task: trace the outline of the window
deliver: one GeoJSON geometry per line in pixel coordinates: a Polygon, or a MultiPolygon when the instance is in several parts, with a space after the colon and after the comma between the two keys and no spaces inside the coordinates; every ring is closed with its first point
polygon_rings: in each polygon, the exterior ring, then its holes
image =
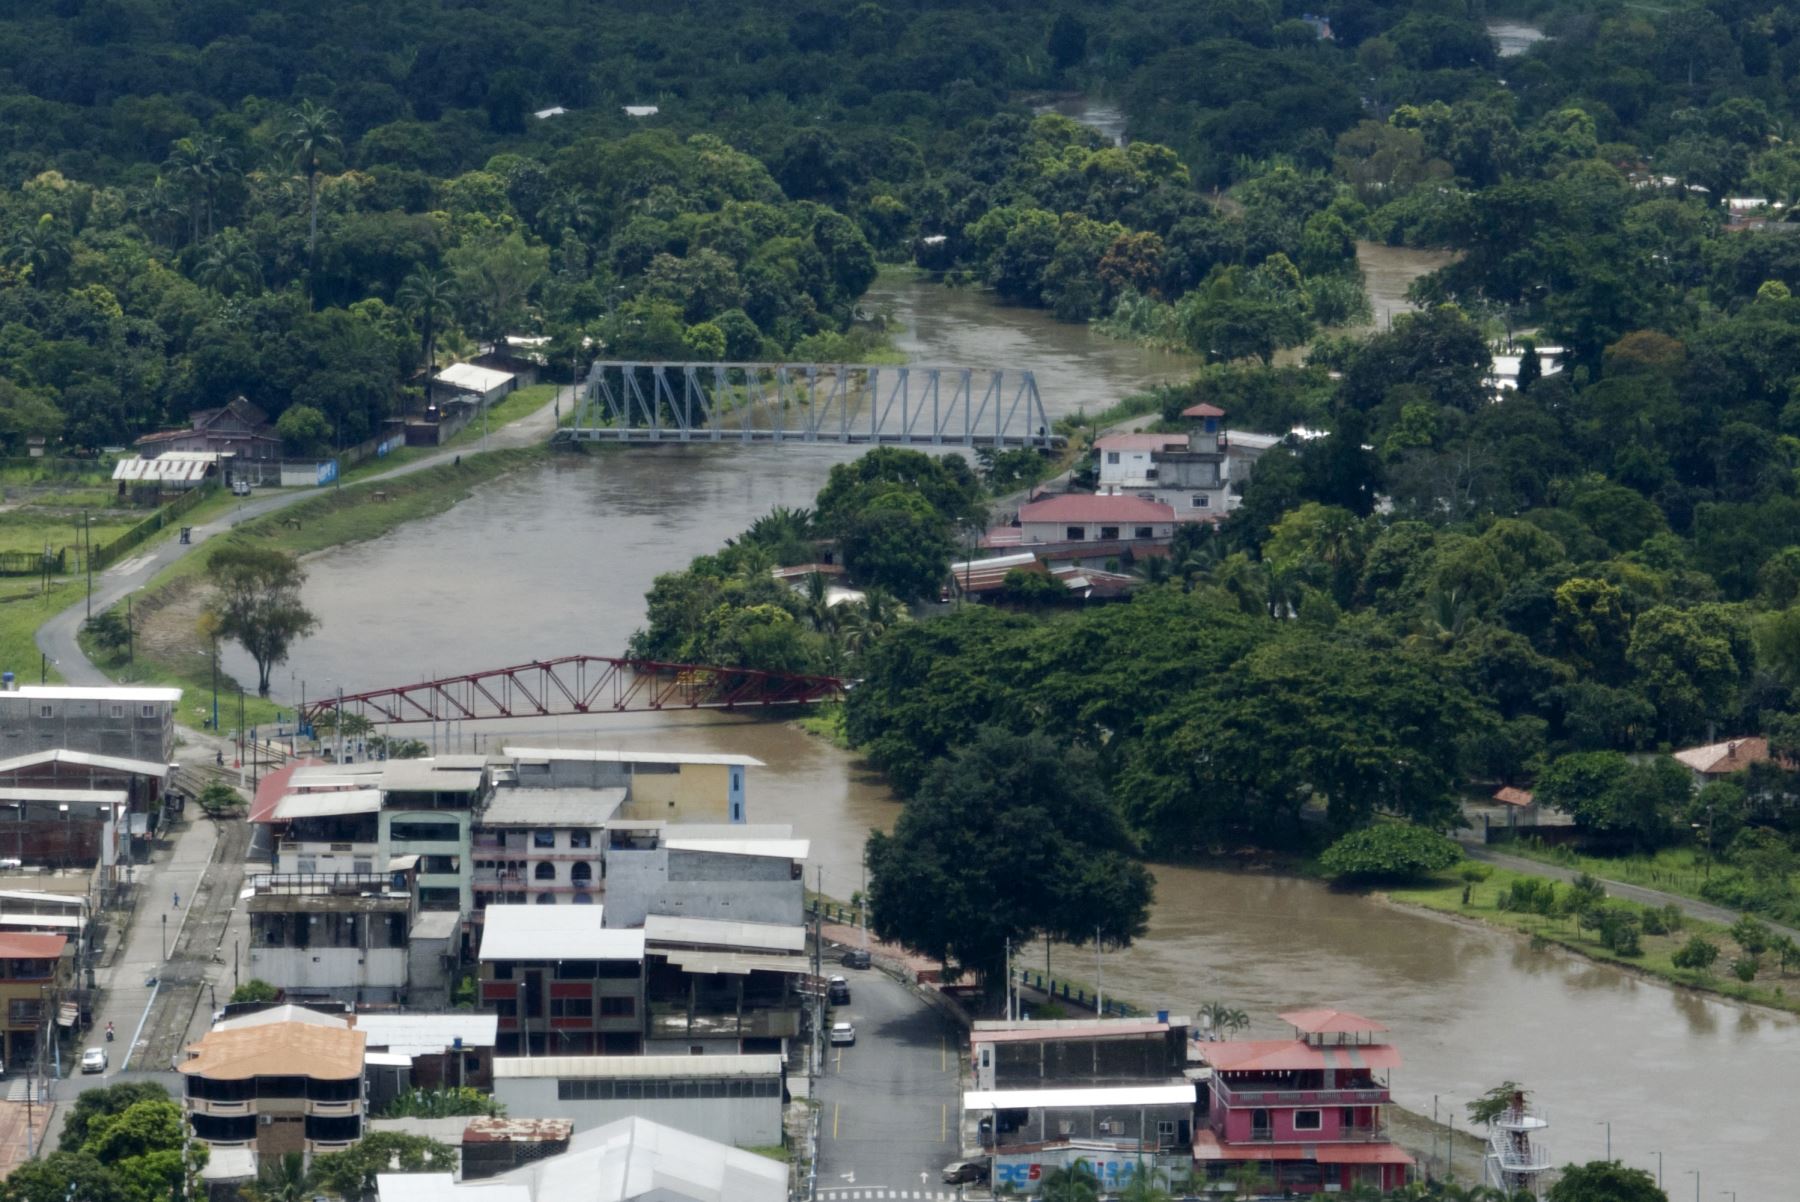
{"type": "Polygon", "coordinates": [[[46,704],[39,707],[39,714],[41,719],[48,719],[54,717],[54,706],[46,704]]]}
{"type": "Polygon", "coordinates": [[[1065,541],[1081,541],[1085,539],[1085,527],[1081,526],[1068,526],[1065,530],[1065,541]]]}
{"type": "Polygon", "coordinates": [[[555,967],[554,975],[556,980],[591,980],[597,977],[597,963],[593,961],[559,961],[555,967]]]}
{"type": "Polygon", "coordinates": [[[1137,539],[1149,539],[1153,537],[1153,528],[1149,526],[1138,526],[1134,528],[1134,533],[1133,537],[1137,539]]]}
{"type": "Polygon", "coordinates": [[[1196,509],[1209,507],[1209,497],[1204,494],[1196,494],[1191,501],[1191,506],[1196,509]]]}
{"type": "Polygon", "coordinates": [[[1298,1110],[1294,1112],[1293,1124],[1295,1131],[1313,1131],[1320,1130],[1322,1125],[1321,1111],[1315,1110],[1298,1110]]]}
{"type": "Polygon", "coordinates": [[[8,1002],[8,1016],[9,1024],[14,1026],[35,1024],[41,1017],[40,1000],[33,998],[14,998],[8,1002]]]}
{"type": "Polygon", "coordinates": [[[492,970],[492,979],[499,981],[509,981],[513,979],[514,969],[512,963],[496,963],[492,970]]]}
{"type": "Polygon", "coordinates": [[[555,863],[548,861],[539,861],[535,866],[533,872],[534,879],[540,881],[554,881],[556,877],[555,863]]]}
{"type": "Polygon", "coordinates": [[[152,719],[156,717],[155,705],[147,704],[141,707],[140,716],[146,719],[152,719]]]}
{"type": "Polygon", "coordinates": [[[122,719],[124,716],[124,706],[115,704],[110,707],[110,716],[115,719],[122,719]]]}
{"type": "Polygon", "coordinates": [[[630,997],[602,997],[600,1013],[602,1017],[632,1017],[635,1013],[635,999],[630,997]]]}
{"type": "Polygon", "coordinates": [[[573,849],[588,849],[592,847],[592,832],[587,830],[570,831],[569,846],[573,849]]]}
{"type": "Polygon", "coordinates": [[[1158,469],[1154,467],[1150,467],[1144,473],[1144,478],[1148,480],[1154,480],[1158,479],[1158,469]]]}
{"type": "Polygon", "coordinates": [[[571,881],[578,883],[591,882],[593,874],[592,865],[586,862],[576,862],[571,865],[571,881]]]}
{"type": "Polygon", "coordinates": [[[551,830],[535,830],[532,834],[532,842],[534,847],[547,849],[556,847],[555,832],[551,830]]]}
{"type": "Polygon", "coordinates": [[[459,824],[413,821],[396,821],[390,825],[390,839],[394,842],[457,842],[460,838],[459,824]]]}
{"type": "Polygon", "coordinates": [[[1118,465],[1121,461],[1121,456],[1119,452],[1113,451],[1108,451],[1106,460],[1109,465],[1118,465]]]}
{"type": "Polygon", "coordinates": [[[1099,532],[1099,538],[1104,541],[1113,540],[1117,540],[1120,536],[1120,527],[1116,526],[1101,526],[1099,532]]]}
{"type": "Polygon", "coordinates": [[[591,998],[552,998],[551,1003],[551,1017],[578,1018],[593,1017],[593,1004],[591,998]]]}
{"type": "Polygon", "coordinates": [[[554,905],[556,901],[555,896],[550,893],[540,893],[536,900],[536,904],[541,905],[554,905]]]}

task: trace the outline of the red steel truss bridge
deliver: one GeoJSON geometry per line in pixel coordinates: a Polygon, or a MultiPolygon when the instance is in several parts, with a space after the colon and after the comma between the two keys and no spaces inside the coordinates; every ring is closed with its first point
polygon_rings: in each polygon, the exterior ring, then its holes
{"type": "Polygon", "coordinates": [[[694,709],[749,710],[841,699],[849,684],[843,678],[582,655],[575,655],[329,698],[309,703],[302,711],[302,720],[313,725],[339,709],[378,724],[417,723],[694,709]]]}

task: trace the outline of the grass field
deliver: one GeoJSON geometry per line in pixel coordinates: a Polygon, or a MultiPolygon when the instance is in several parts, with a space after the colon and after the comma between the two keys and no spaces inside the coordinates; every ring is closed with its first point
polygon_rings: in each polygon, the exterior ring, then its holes
{"type": "MultiPolygon", "coordinates": [[[[1580,854],[1568,848],[1550,848],[1519,840],[1494,849],[1540,862],[1588,872],[1595,876],[1641,886],[1697,900],[1705,900],[1702,890],[1710,872],[1726,867],[1715,861],[1710,864],[1700,849],[1691,847],[1662,849],[1653,855],[1606,857],[1580,854]]],[[[1800,893],[1800,872],[1788,877],[1794,892],[1800,893]]]]}
{"type": "MultiPolygon", "coordinates": [[[[1666,935],[1642,935],[1642,956],[1624,957],[1603,946],[1593,929],[1576,930],[1571,917],[1546,917],[1503,910],[1496,905],[1501,893],[1526,875],[1495,867],[1488,879],[1471,885],[1469,904],[1462,904],[1464,882],[1446,875],[1427,883],[1387,891],[1392,900],[1501,927],[1675,984],[1717,993],[1743,1001],[1800,1012],[1800,995],[1792,992],[1800,982],[1800,976],[1781,970],[1773,953],[1763,954],[1756,977],[1746,984],[1731,974],[1729,963],[1743,954],[1725,928],[1687,918],[1681,929],[1666,935]],[[1671,954],[1696,934],[1718,945],[1721,953],[1711,972],[1703,973],[1674,966],[1671,954]]],[[[1607,903],[1641,915],[1650,907],[1614,900],[1607,903]]]]}

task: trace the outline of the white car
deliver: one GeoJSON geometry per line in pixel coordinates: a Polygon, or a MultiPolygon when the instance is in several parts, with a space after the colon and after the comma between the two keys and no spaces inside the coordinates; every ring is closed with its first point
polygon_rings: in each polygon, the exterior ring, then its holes
{"type": "Polygon", "coordinates": [[[854,1045],[856,1041],[856,1034],[854,1026],[848,1022],[838,1022],[833,1024],[830,1033],[830,1044],[835,1045],[854,1045]]]}
{"type": "Polygon", "coordinates": [[[81,1072],[86,1073],[104,1073],[108,1067],[109,1061],[108,1052],[103,1047],[91,1047],[84,1051],[81,1058],[81,1072]]]}

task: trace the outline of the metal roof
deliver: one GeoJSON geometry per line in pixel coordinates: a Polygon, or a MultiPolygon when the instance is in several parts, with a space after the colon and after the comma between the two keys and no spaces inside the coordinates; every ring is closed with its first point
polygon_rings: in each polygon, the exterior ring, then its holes
{"type": "Polygon", "coordinates": [[[213,1027],[213,1031],[228,1031],[286,1023],[345,1028],[349,1027],[349,1016],[343,1012],[331,1013],[311,1009],[303,1006],[288,1003],[221,1019],[213,1027]]]}
{"type": "Polygon", "coordinates": [[[1185,434],[1126,433],[1106,436],[1096,440],[1093,445],[1098,451],[1157,451],[1173,446],[1185,446],[1188,440],[1185,434]]]}
{"type": "Polygon", "coordinates": [[[388,791],[411,792],[472,792],[480,789],[484,772],[480,769],[438,767],[432,760],[396,760],[384,762],[380,776],[381,788],[388,791]]]}
{"type": "Polygon", "coordinates": [[[468,363],[457,363],[443,370],[433,377],[433,382],[471,393],[484,394],[502,386],[515,378],[513,374],[468,363]]]}
{"type": "Polygon", "coordinates": [[[478,958],[484,962],[511,960],[643,960],[645,937],[643,930],[611,929],[602,927],[603,906],[546,906],[515,904],[488,905],[478,958]]]}
{"type": "Polygon", "coordinates": [[[419,913],[413,922],[410,938],[415,940],[448,939],[454,935],[461,922],[461,913],[453,910],[427,910],[419,913]]]}
{"type": "Polygon", "coordinates": [[[21,685],[12,691],[15,695],[48,700],[91,700],[147,703],[160,702],[178,702],[183,694],[181,689],[172,687],[136,686],[21,685]]]}
{"type": "Polygon", "coordinates": [[[667,837],[663,844],[671,851],[681,851],[777,858],[797,861],[806,859],[810,851],[810,841],[803,839],[746,839],[667,837]]]}
{"type": "Polygon", "coordinates": [[[682,917],[653,914],[645,918],[643,929],[647,942],[672,943],[708,947],[789,951],[798,952],[806,946],[804,926],[682,917]]]}
{"type": "Polygon", "coordinates": [[[0,787],[0,801],[12,802],[23,801],[37,801],[67,803],[81,803],[115,805],[129,802],[129,793],[124,790],[96,790],[50,787],[0,787]]]}
{"type": "Polygon", "coordinates": [[[68,943],[68,939],[65,935],[6,932],[0,934],[0,959],[55,959],[61,956],[68,943]]]}
{"type": "Polygon", "coordinates": [[[1172,1023],[1159,1022],[1153,1019],[1145,1020],[1124,1019],[1109,1021],[1056,1021],[1042,1025],[994,1024],[977,1023],[970,1036],[971,1044],[1011,1042],[1053,1042],[1061,1040],[1130,1037],[1167,1033],[1172,1026],[1189,1024],[1185,1018],[1172,1023]]]}
{"type": "Polygon", "coordinates": [[[964,1111],[1012,1109],[1062,1109],[1193,1104],[1197,1097],[1196,1087],[1191,1083],[1171,1084],[1052,1089],[1030,1089],[971,1091],[964,1093],[964,1111]]]}
{"type": "Polygon", "coordinates": [[[1311,1161],[1321,1164],[1412,1164],[1414,1159],[1402,1149],[1392,1144],[1341,1144],[1248,1142],[1227,1144],[1208,1128],[1201,1126],[1194,1132],[1193,1155],[1196,1161],[1311,1161]]]}
{"type": "Polygon", "coordinates": [[[526,1184],[497,1184],[491,1181],[458,1183],[452,1173],[377,1173],[376,1179],[379,1202],[533,1202],[530,1190],[526,1184]]]}
{"type": "Polygon", "coordinates": [[[378,812],[381,807],[382,791],[374,788],[301,792],[287,794],[277,803],[272,816],[276,821],[290,821],[300,819],[378,812]]]}
{"type": "Polygon", "coordinates": [[[791,954],[724,951],[705,949],[650,948],[647,953],[662,957],[671,965],[686,972],[707,975],[746,975],[756,971],[790,974],[803,974],[811,972],[807,957],[797,953],[791,954]]]}
{"type": "MultiPolygon", "coordinates": [[[[573,1135],[567,1152],[528,1163],[491,1179],[504,1187],[529,1186],[534,1202],[624,1202],[645,1197],[689,1202],[785,1202],[788,1196],[788,1169],[785,1163],[634,1116],[573,1135]]],[[[404,1199],[397,1202],[440,1202],[434,1199],[404,1199]]],[[[477,1195],[475,1202],[489,1202],[485,1196],[477,1195]]]]}
{"type": "Polygon", "coordinates": [[[1169,523],[1174,520],[1174,509],[1167,504],[1122,494],[1099,495],[1089,494],[1069,494],[1045,499],[1022,506],[1017,514],[1020,525],[1050,522],[1070,522],[1169,523]]]}
{"type": "Polygon", "coordinates": [[[544,761],[640,763],[662,764],[666,763],[703,765],[712,764],[764,767],[764,763],[754,757],[733,754],[674,752],[670,751],[640,752],[618,750],[517,747],[509,745],[503,748],[504,757],[524,761],[544,761]]]}
{"type": "Polygon", "coordinates": [[[124,772],[136,775],[151,776],[160,779],[167,777],[174,766],[164,763],[131,759],[63,749],[54,749],[23,754],[0,761],[0,774],[46,763],[62,763],[124,772]]]}
{"type": "Polygon", "coordinates": [[[1398,1049],[1386,1044],[1355,1044],[1319,1046],[1296,1039],[1290,1040],[1234,1041],[1207,1042],[1195,1045],[1195,1051],[1216,1070],[1227,1072],[1264,1072],[1321,1069],[1378,1069],[1399,1067],[1402,1062],[1398,1049]]]}
{"type": "Polygon", "coordinates": [[[383,1049],[391,1053],[413,1056],[435,1054],[452,1049],[460,1037],[464,1048],[493,1047],[496,1041],[498,1018],[494,1013],[459,1012],[443,1014],[423,1014],[407,1013],[391,1014],[359,1013],[354,1020],[355,1029],[365,1032],[368,1047],[383,1049]]]}
{"type": "Polygon", "coordinates": [[[1385,1024],[1353,1013],[1330,1008],[1319,1008],[1282,1012],[1277,1016],[1307,1034],[1340,1034],[1384,1032],[1389,1029],[1385,1024]]]}
{"type": "Polygon", "coordinates": [[[233,1029],[214,1029],[188,1050],[196,1054],[176,1067],[182,1074],[216,1080],[238,1080],[258,1077],[291,1076],[336,1080],[362,1077],[365,1036],[338,1023],[329,1026],[290,1021],[233,1029]]]}
{"type": "Polygon", "coordinates": [[[481,817],[483,826],[560,827],[600,827],[613,816],[626,799],[628,791],[622,787],[602,788],[552,788],[508,787],[495,791],[481,817]]]}
{"type": "Polygon", "coordinates": [[[558,1078],[563,1079],[657,1079],[780,1076],[783,1070],[784,1058],[778,1054],[735,1054],[695,1056],[685,1055],[635,1055],[496,1057],[493,1062],[494,1079],[558,1078]]]}

